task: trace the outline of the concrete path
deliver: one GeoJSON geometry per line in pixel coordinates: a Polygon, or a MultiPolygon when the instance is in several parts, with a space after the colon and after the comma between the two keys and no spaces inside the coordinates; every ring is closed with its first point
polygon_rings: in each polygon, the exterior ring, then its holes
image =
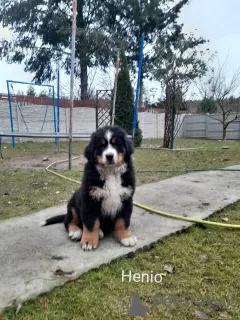
{"type": "MultiPolygon", "coordinates": [[[[9,306],[34,298],[41,293],[46,292],[65,283],[71,277],[79,276],[87,271],[133,251],[155,242],[163,237],[189,227],[191,223],[166,218],[135,208],[132,220],[132,228],[138,239],[138,245],[133,248],[123,248],[112,236],[101,240],[99,249],[94,252],[83,252],[78,243],[74,243],[69,240],[62,224],[45,227],[39,227],[39,222],[56,214],[66,213],[66,205],[47,209],[25,217],[11,219],[0,223],[0,311],[9,306]],[[54,272],[58,269],[74,273],[68,276],[55,275],[54,272]]],[[[204,219],[217,210],[240,199],[240,172],[202,172],[200,173],[192,173],[172,178],[159,182],[138,187],[135,196],[135,201],[163,211],[180,215],[185,215],[200,219],[204,219]]],[[[231,168],[240,169],[239,165],[231,168]]]]}

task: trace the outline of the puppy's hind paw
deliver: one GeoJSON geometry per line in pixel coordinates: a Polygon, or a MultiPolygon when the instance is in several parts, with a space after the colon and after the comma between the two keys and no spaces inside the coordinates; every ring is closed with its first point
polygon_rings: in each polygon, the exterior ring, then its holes
{"type": "Polygon", "coordinates": [[[99,239],[103,239],[104,238],[104,234],[102,230],[100,228],[99,231],[99,239]]]}
{"type": "Polygon", "coordinates": [[[73,241],[77,241],[81,239],[82,234],[82,230],[80,229],[75,231],[70,231],[68,235],[71,240],[73,241]]]}

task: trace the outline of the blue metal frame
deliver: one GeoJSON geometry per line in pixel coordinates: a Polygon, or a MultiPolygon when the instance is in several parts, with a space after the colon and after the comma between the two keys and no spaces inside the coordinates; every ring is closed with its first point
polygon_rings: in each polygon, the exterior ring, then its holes
{"type": "MultiPolygon", "coordinates": [[[[56,135],[57,129],[56,117],[55,102],[55,91],[53,86],[53,99],[52,97],[53,102],[53,106],[54,120],[54,129],[56,135]]],[[[55,144],[57,144],[57,138],[55,138],[55,144]]]]}
{"type": "Polygon", "coordinates": [[[15,92],[14,93],[14,89],[12,83],[11,83],[10,87],[11,87],[13,94],[14,95],[16,99],[17,107],[19,110],[21,114],[21,116],[27,130],[28,132],[28,128],[25,120],[23,116],[21,108],[18,103],[15,92]]]}
{"type": "Polygon", "coordinates": [[[133,121],[132,134],[133,139],[134,137],[137,121],[137,114],[138,104],[139,96],[139,92],[141,77],[142,69],[143,53],[144,39],[144,35],[142,35],[141,38],[140,47],[139,58],[139,62],[138,69],[139,67],[138,74],[138,79],[137,83],[136,92],[134,108],[134,116],[133,121]]]}
{"type": "MultiPolygon", "coordinates": [[[[57,115],[58,126],[57,129],[58,135],[60,132],[60,70],[58,69],[57,85],[57,97],[58,101],[56,102],[58,102],[57,115]]],[[[59,143],[59,138],[58,140],[58,145],[59,143]]]]}
{"type": "MultiPolygon", "coordinates": [[[[56,120],[55,99],[55,93],[54,86],[45,84],[33,83],[17,81],[10,80],[6,80],[7,84],[8,96],[9,109],[10,113],[10,118],[12,134],[14,132],[14,128],[13,119],[12,108],[11,95],[10,90],[9,83],[24,84],[34,86],[38,86],[52,88],[53,94],[53,103],[54,121],[54,128],[55,134],[56,136],[57,128],[56,120]]],[[[15,139],[16,138],[12,137],[12,145],[14,149],[15,147],[15,139]]],[[[58,131],[59,129],[59,110],[57,110],[58,114],[58,131]]],[[[58,101],[58,109],[60,106],[60,101],[58,101]]],[[[57,138],[55,138],[55,143],[57,143],[57,138]]],[[[59,82],[58,85],[59,86],[60,86],[59,82]]],[[[58,98],[59,100],[59,97],[58,98]]],[[[58,132],[59,134],[59,131],[58,132]]]]}
{"type": "Polygon", "coordinates": [[[53,87],[53,85],[42,84],[36,83],[22,82],[20,81],[6,80],[12,83],[25,84],[33,86],[38,86],[49,87],[53,87]]]}

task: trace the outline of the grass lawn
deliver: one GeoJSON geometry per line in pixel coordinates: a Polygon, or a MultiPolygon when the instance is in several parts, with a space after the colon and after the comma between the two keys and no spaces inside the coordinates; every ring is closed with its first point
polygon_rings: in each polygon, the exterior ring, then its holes
{"type": "MultiPolygon", "coordinates": [[[[145,305],[151,307],[156,296],[175,298],[180,305],[159,303],[154,310],[150,310],[145,319],[152,319],[240,319],[240,301],[238,297],[240,289],[240,258],[239,253],[240,239],[238,230],[230,230],[214,227],[201,228],[193,227],[183,234],[171,236],[156,244],[150,251],[139,252],[133,257],[120,259],[110,264],[85,274],[81,278],[25,304],[16,316],[15,310],[6,311],[0,319],[39,320],[107,319],[121,319],[122,307],[122,302],[129,305],[132,292],[137,292],[145,305]],[[123,269],[126,273],[130,270],[134,273],[165,273],[161,284],[147,283],[122,282],[121,273],[123,269]],[[175,268],[173,274],[164,271],[164,265],[171,265],[175,268]],[[199,301],[199,297],[206,298],[211,298],[211,301],[199,301]],[[226,299],[225,304],[220,298],[226,299]]],[[[23,170],[7,168],[9,158],[21,156],[46,155],[54,151],[52,143],[27,143],[19,146],[13,151],[10,146],[4,150],[5,160],[0,160],[0,179],[1,219],[27,214],[54,205],[59,205],[69,198],[70,192],[76,188],[77,184],[62,180],[42,170],[23,170]]],[[[240,163],[239,142],[222,142],[192,139],[178,139],[175,146],[184,147],[202,147],[198,150],[176,152],[157,150],[135,150],[135,166],[137,170],[211,168],[220,168],[240,163]],[[226,144],[229,149],[222,149],[226,144]]],[[[178,173],[137,173],[137,185],[165,179],[178,173]]],[[[240,201],[224,210],[229,219],[229,223],[240,224],[240,201]]],[[[74,153],[82,153],[85,143],[74,143],[73,149],[74,153]]],[[[63,173],[80,181],[81,176],[80,172],[70,172],[63,173]]],[[[215,213],[210,220],[220,222],[219,213],[215,213]]],[[[67,144],[61,142],[61,148],[67,150],[67,144]]],[[[158,140],[143,142],[160,144],[158,140]]]]}

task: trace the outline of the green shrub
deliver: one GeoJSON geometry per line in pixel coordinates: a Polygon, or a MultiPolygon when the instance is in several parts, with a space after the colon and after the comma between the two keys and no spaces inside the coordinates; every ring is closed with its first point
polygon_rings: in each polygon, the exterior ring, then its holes
{"type": "Polygon", "coordinates": [[[141,147],[142,142],[143,138],[142,131],[140,127],[139,126],[139,121],[137,121],[135,132],[134,139],[134,147],[141,147]]]}
{"type": "Polygon", "coordinates": [[[212,99],[214,98],[210,98],[204,97],[204,98],[200,103],[198,106],[198,111],[204,113],[210,113],[208,114],[216,113],[217,111],[217,106],[214,100],[212,99]]]}

